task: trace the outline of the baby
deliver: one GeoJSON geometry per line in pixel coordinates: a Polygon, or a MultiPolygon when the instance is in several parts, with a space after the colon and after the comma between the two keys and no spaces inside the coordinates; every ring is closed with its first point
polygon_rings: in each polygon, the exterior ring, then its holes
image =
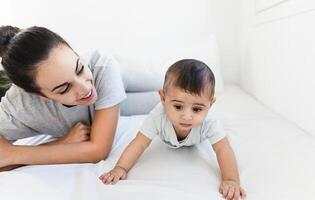
{"type": "Polygon", "coordinates": [[[136,162],[141,155],[150,144],[155,135],[159,135],[164,143],[173,148],[177,148],[197,144],[204,140],[209,140],[216,154],[221,171],[222,177],[222,181],[219,187],[219,191],[225,199],[234,199],[245,198],[245,192],[240,186],[240,181],[235,156],[222,127],[218,121],[214,118],[209,110],[215,101],[214,92],[215,94],[215,79],[214,75],[208,66],[204,63],[200,61],[192,59],[184,59],[173,64],[166,73],[163,89],[159,93],[161,101],[150,113],[142,125],[137,135],[126,148],[119,159],[115,167],[110,171],[100,176],[100,180],[105,184],[114,184],[123,179],[126,179],[128,172],[136,162]]]}

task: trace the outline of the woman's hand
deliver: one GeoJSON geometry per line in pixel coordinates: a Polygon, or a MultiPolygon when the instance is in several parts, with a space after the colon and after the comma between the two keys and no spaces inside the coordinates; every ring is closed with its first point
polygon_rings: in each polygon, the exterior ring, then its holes
{"type": "Polygon", "coordinates": [[[106,173],[105,173],[98,178],[105,184],[116,184],[119,180],[123,180],[126,179],[127,175],[127,171],[123,167],[117,166],[115,166],[112,170],[106,173]]]}
{"type": "Polygon", "coordinates": [[[70,129],[68,133],[66,133],[63,137],[59,139],[59,142],[65,144],[74,143],[78,143],[82,142],[87,141],[90,139],[90,134],[91,128],[80,122],[78,122],[74,127],[70,129]]]}
{"type": "Polygon", "coordinates": [[[219,188],[219,191],[225,199],[230,200],[239,200],[240,198],[243,199],[246,197],[246,193],[245,192],[236,181],[229,180],[225,180],[224,182],[223,180],[219,188]]]}

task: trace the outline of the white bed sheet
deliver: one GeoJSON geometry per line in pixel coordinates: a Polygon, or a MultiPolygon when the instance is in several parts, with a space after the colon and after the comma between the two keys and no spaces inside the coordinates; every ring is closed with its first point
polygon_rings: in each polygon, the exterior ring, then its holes
{"type": "MultiPolygon", "coordinates": [[[[126,199],[130,200],[185,199],[201,200],[206,199],[222,199],[218,192],[218,186],[220,182],[219,170],[214,153],[207,142],[194,147],[181,148],[176,150],[168,148],[156,139],[130,172],[127,180],[121,181],[116,185],[103,185],[98,179],[99,175],[113,166],[124,148],[135,135],[145,116],[133,116],[129,117],[121,117],[111,153],[108,159],[95,164],[79,164],[57,165],[27,166],[12,171],[0,173],[0,200],[27,199],[33,200],[46,199],[91,199],[96,200],[100,199],[113,200],[126,199]]],[[[221,118],[238,161],[242,184],[247,192],[249,200],[272,199],[278,200],[283,199],[313,199],[313,192],[315,188],[315,138],[307,134],[291,123],[270,111],[251,97],[235,86],[227,86],[224,93],[218,97],[214,110],[221,118]]],[[[27,139],[17,142],[21,144],[37,144],[47,140],[48,136],[40,136],[35,138],[27,139]]]]}

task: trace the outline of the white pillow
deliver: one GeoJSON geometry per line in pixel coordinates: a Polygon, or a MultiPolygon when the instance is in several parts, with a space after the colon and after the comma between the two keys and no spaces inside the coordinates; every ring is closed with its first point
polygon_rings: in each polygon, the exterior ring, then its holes
{"type": "Polygon", "coordinates": [[[155,91],[161,89],[163,84],[165,71],[166,67],[159,69],[156,62],[152,61],[149,59],[126,56],[114,55],[120,65],[121,69],[120,70],[124,84],[126,92],[144,92],[155,91]]]}
{"type": "MultiPolygon", "coordinates": [[[[219,56],[217,44],[215,35],[211,35],[200,42],[186,46],[170,47],[163,52],[158,55],[146,56],[137,55],[135,56],[116,54],[113,56],[117,59],[121,66],[121,71],[126,91],[129,92],[144,92],[158,90],[162,88],[165,74],[170,65],[181,59],[196,59],[202,61],[208,65],[214,73],[216,80],[216,93],[223,92],[224,87],[221,73],[221,69],[219,56]]],[[[136,53],[132,52],[131,54],[133,55],[136,53]]]]}
{"type": "Polygon", "coordinates": [[[138,115],[148,114],[160,101],[160,99],[157,91],[151,91],[147,92],[132,92],[127,93],[127,98],[120,105],[120,109],[121,113],[119,113],[123,116],[138,115]]]}

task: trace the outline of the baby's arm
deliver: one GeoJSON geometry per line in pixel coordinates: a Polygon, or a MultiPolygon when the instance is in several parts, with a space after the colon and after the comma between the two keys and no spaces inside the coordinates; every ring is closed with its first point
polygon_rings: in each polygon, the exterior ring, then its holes
{"type": "Polygon", "coordinates": [[[213,148],[216,153],[218,162],[221,170],[222,178],[222,182],[219,189],[220,193],[222,194],[224,198],[229,199],[239,199],[240,196],[243,200],[244,199],[246,195],[244,190],[240,187],[240,180],[238,172],[237,165],[233,150],[232,149],[229,143],[227,138],[225,136],[225,138],[214,144],[213,143],[213,148]]]}
{"type": "Polygon", "coordinates": [[[119,180],[124,179],[127,177],[128,172],[136,162],[138,159],[149,145],[150,144],[152,140],[143,135],[140,131],[137,135],[126,148],[119,159],[114,168],[110,171],[100,176],[99,179],[105,184],[114,184],[118,182],[119,180]]]}

